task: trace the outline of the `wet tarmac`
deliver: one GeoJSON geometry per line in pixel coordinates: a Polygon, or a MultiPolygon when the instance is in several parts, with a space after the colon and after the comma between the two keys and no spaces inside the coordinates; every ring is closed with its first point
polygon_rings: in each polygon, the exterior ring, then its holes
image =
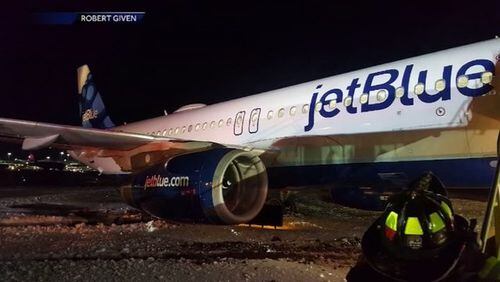
{"type": "MultiPolygon", "coordinates": [[[[300,192],[295,195],[294,206],[287,210],[284,226],[278,229],[253,226],[218,226],[202,224],[178,223],[155,219],[123,204],[115,188],[99,187],[0,187],[0,281],[95,281],[158,281],[162,280],[177,281],[232,281],[236,280],[257,281],[342,281],[351,266],[355,264],[360,252],[360,239],[364,231],[380,213],[347,208],[333,203],[328,199],[328,193],[313,191],[300,192]]],[[[462,197],[453,199],[455,210],[469,218],[476,218],[481,222],[486,204],[483,198],[466,199],[462,197]]]]}

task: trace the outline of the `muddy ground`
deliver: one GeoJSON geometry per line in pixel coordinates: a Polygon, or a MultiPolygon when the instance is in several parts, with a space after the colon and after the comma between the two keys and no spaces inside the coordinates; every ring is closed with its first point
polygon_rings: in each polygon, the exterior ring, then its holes
{"type": "MultiPolygon", "coordinates": [[[[218,226],[202,224],[177,223],[154,219],[122,204],[117,192],[113,188],[91,187],[0,187],[0,281],[157,281],[161,280],[188,281],[342,281],[360,253],[360,240],[363,232],[380,213],[347,208],[332,203],[325,192],[317,191],[300,192],[294,201],[296,207],[294,211],[288,211],[282,228],[264,228],[253,226],[218,226]]],[[[483,197],[467,197],[453,198],[455,210],[469,218],[478,218],[480,225],[486,204],[483,197]]]]}

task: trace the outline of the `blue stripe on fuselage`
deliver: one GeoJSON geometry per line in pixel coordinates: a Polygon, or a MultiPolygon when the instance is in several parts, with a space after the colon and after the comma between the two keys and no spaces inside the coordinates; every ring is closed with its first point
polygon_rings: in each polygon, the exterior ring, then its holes
{"type": "Polygon", "coordinates": [[[383,184],[387,175],[395,175],[401,181],[407,183],[416,178],[426,171],[431,171],[436,174],[447,188],[489,188],[493,180],[495,172],[495,168],[491,166],[491,162],[496,161],[495,157],[481,158],[409,161],[341,164],[302,166],[272,167],[267,168],[270,188],[296,187],[301,186],[347,183],[354,185],[366,186],[383,184]]]}

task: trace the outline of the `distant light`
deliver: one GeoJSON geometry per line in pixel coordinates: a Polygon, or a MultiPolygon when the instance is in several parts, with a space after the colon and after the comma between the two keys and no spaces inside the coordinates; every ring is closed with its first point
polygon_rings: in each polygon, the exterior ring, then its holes
{"type": "Polygon", "coordinates": [[[7,155],[10,156],[13,154],[10,152],[8,152],[7,155]]]}
{"type": "Polygon", "coordinates": [[[65,163],[67,160],[68,159],[64,159],[65,163]]]}
{"type": "Polygon", "coordinates": [[[49,156],[47,156],[46,159],[49,160],[52,158],[49,156]]]}
{"type": "Polygon", "coordinates": [[[64,155],[64,152],[62,151],[61,150],[60,155],[64,155]]]}

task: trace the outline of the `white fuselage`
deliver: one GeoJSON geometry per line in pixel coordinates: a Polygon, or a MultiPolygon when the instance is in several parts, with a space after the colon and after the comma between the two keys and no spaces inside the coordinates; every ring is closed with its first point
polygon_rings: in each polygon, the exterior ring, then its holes
{"type": "MultiPolygon", "coordinates": [[[[163,116],[119,126],[115,130],[189,140],[208,141],[229,146],[240,146],[267,151],[275,149],[282,155],[272,160],[274,166],[301,164],[412,160],[427,158],[447,158],[492,156],[495,152],[495,137],[500,127],[498,116],[483,115],[472,106],[474,100],[489,99],[493,102],[494,91],[489,84],[500,52],[500,38],[394,62],[317,80],[259,94],[211,105],[194,107],[163,116]],[[323,151],[336,151],[340,145],[342,152],[332,157],[323,151]],[[482,131],[476,132],[479,127],[482,131]]],[[[91,165],[105,171],[115,169],[103,164],[103,158],[91,165]]]]}

